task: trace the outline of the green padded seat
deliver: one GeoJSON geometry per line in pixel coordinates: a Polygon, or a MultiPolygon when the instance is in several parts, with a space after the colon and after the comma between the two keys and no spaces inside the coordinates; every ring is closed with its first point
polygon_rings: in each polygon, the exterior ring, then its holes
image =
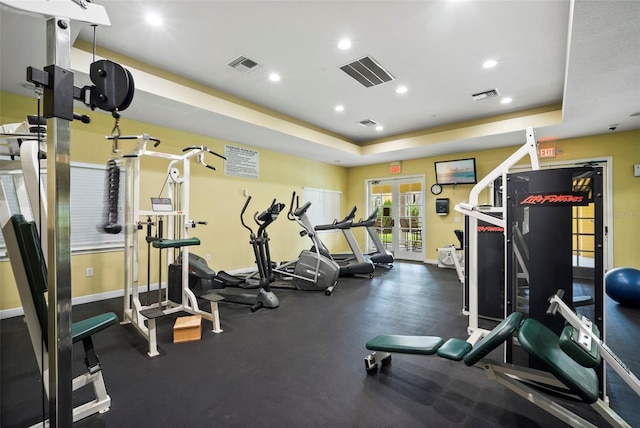
{"type": "Polygon", "coordinates": [[[178,248],[186,246],[196,245],[200,245],[200,241],[199,238],[193,237],[194,238],[178,239],[177,240],[163,239],[157,240],[152,242],[152,247],[161,249],[168,248],[178,248]]]}
{"type": "Polygon", "coordinates": [[[74,343],[84,339],[116,323],[118,319],[115,313],[110,312],[108,313],[104,313],[72,324],[72,342],[74,343]]]}
{"type": "Polygon", "coordinates": [[[583,367],[562,351],[559,345],[559,338],[553,331],[534,319],[527,319],[520,328],[517,336],[520,344],[530,355],[536,358],[559,380],[584,401],[591,404],[598,400],[599,392],[599,385],[596,371],[590,368],[583,367]]]}
{"type": "MultiPolygon", "coordinates": [[[[41,250],[35,223],[26,221],[22,215],[15,215],[11,217],[14,228],[16,241],[20,250],[37,316],[40,326],[41,332],[47,332],[48,328],[47,318],[48,314],[47,304],[44,295],[47,291],[47,270],[41,250]]],[[[92,317],[72,324],[71,329],[72,342],[74,343],[90,338],[94,334],[116,323],[118,319],[115,313],[109,312],[92,317]]],[[[46,347],[48,347],[48,335],[44,333],[43,338],[46,347]]]]}
{"type": "Polygon", "coordinates": [[[446,341],[438,348],[437,352],[437,356],[448,359],[455,361],[461,361],[467,353],[472,349],[472,345],[468,342],[457,338],[451,338],[446,341]]]}
{"type": "Polygon", "coordinates": [[[366,343],[366,348],[373,351],[378,351],[402,353],[415,354],[430,355],[434,354],[444,341],[441,337],[429,336],[388,335],[380,335],[366,343]]]}
{"type": "MultiPolygon", "coordinates": [[[[564,352],[581,365],[588,368],[595,368],[600,364],[601,360],[599,349],[596,344],[592,342],[589,350],[586,349],[579,344],[577,342],[579,335],[579,330],[575,329],[572,325],[568,324],[563,329],[560,336],[559,343],[560,347],[564,352]]],[[[600,337],[600,333],[598,328],[594,322],[592,325],[592,332],[598,337],[600,337]]]]}
{"type": "Polygon", "coordinates": [[[471,351],[464,356],[464,361],[467,366],[472,366],[478,362],[493,350],[499,346],[513,334],[520,325],[524,316],[524,314],[520,312],[513,312],[496,326],[491,332],[475,345],[471,351]]]}

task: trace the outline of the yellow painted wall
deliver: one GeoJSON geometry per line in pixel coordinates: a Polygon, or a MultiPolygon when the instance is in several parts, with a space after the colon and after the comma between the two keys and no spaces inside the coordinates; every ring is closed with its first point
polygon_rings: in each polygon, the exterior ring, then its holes
{"type": "MultiPolygon", "coordinates": [[[[239,223],[239,212],[244,202],[245,188],[253,197],[249,213],[265,209],[274,197],[288,205],[293,190],[301,193],[304,186],[343,191],[341,202],[344,212],[353,205],[359,206],[358,218],[366,214],[365,183],[366,179],[391,177],[387,163],[353,168],[346,168],[293,157],[258,148],[260,155],[260,179],[224,177],[221,160],[212,158],[207,161],[219,169],[215,172],[194,165],[192,171],[191,218],[208,221],[209,225],[196,228],[191,235],[201,238],[202,245],[192,250],[201,255],[211,254],[213,259],[210,264],[214,270],[231,270],[252,266],[254,261],[248,241],[248,234],[239,223]]],[[[613,215],[614,265],[640,268],[637,246],[640,236],[640,178],[633,177],[632,165],[640,162],[640,130],[601,135],[553,142],[559,152],[557,161],[613,156],[613,215]]],[[[73,297],[121,289],[123,274],[123,251],[112,251],[89,254],[77,254],[72,257],[72,282],[73,297]],[[83,276],[88,266],[94,267],[94,276],[90,278],[83,276]]],[[[93,122],[89,125],[72,122],[71,161],[104,164],[111,155],[111,144],[103,138],[112,132],[113,120],[110,115],[102,112],[90,112],[93,122]]],[[[157,150],[179,154],[186,145],[205,145],[219,153],[223,153],[226,142],[127,119],[125,112],[121,121],[122,133],[132,135],[148,133],[163,140],[157,150]]],[[[455,158],[476,157],[479,178],[485,176],[519,146],[402,161],[402,175],[425,175],[427,189],[435,182],[433,162],[455,158]]],[[[435,215],[435,197],[427,190],[425,213],[425,259],[435,260],[437,247],[456,242],[453,230],[462,227],[462,216],[453,211],[447,216],[435,215]]],[[[298,226],[282,217],[270,227],[274,260],[294,259],[301,250],[308,247],[308,240],[298,237],[298,226]]],[[[21,122],[27,114],[35,113],[35,100],[6,93],[0,93],[0,123],[21,122]]],[[[0,310],[20,306],[8,261],[0,261],[0,310]]],[[[167,168],[164,162],[148,161],[142,201],[158,193],[167,168]]],[[[455,188],[446,185],[440,197],[451,198],[451,208],[457,203],[467,201],[471,185],[460,185],[455,188]]],[[[344,241],[338,233],[322,236],[330,248],[344,249],[344,241]]],[[[364,245],[364,231],[356,229],[355,234],[360,244],[364,245]]],[[[141,251],[140,262],[142,268],[146,267],[146,251],[141,251]]],[[[152,282],[157,281],[157,268],[153,268],[152,282]]],[[[141,284],[147,280],[144,270],[141,274],[141,284]]]]}
{"type": "MultiPolygon", "coordinates": [[[[249,234],[241,225],[239,215],[245,201],[244,189],[253,197],[245,219],[252,221],[253,212],[265,210],[274,198],[288,206],[294,190],[301,196],[303,186],[341,191],[346,188],[347,172],[346,168],[241,145],[126,119],[126,110],[122,116],[120,127],[123,135],[139,135],[145,132],[162,140],[162,144],[155,150],[179,155],[184,147],[205,145],[216,153],[224,154],[224,144],[250,148],[259,152],[260,179],[224,176],[223,160],[207,155],[206,162],[216,167],[218,171],[212,171],[192,162],[190,217],[195,220],[208,221],[208,225],[192,229],[191,235],[201,239],[200,247],[192,247],[192,251],[202,256],[212,254],[211,267],[215,270],[232,270],[254,266],[254,259],[249,240],[249,234]]],[[[73,254],[72,259],[72,293],[74,297],[122,289],[124,257],[123,250],[88,254],[73,254]],[[94,277],[85,277],[86,267],[94,267],[94,277]]],[[[86,125],[72,121],[71,136],[71,161],[104,164],[111,156],[111,143],[103,138],[111,133],[114,123],[110,114],[89,111],[93,123],[86,125]]],[[[284,212],[269,229],[273,260],[294,260],[301,250],[310,248],[310,240],[299,236],[300,227],[294,222],[288,221],[284,212]]],[[[0,99],[0,123],[23,122],[27,114],[36,114],[36,100],[2,92],[0,99]]],[[[154,159],[144,158],[142,166],[141,201],[147,201],[160,192],[168,163],[154,159]]],[[[0,261],[0,310],[21,306],[11,271],[9,261],[0,261]]],[[[140,284],[146,284],[146,244],[141,241],[140,262],[140,284]]],[[[328,246],[340,247],[342,238],[337,234],[327,234],[322,236],[328,246]]],[[[157,255],[152,251],[152,283],[157,282],[157,255]]],[[[121,150],[131,150],[132,142],[121,141],[121,150]]],[[[343,193],[341,204],[345,206],[347,196],[343,193]]],[[[143,238],[146,230],[139,234],[143,238]]]]}
{"type": "MultiPolygon", "coordinates": [[[[514,151],[512,148],[491,150],[486,151],[408,160],[402,161],[402,172],[399,176],[407,176],[424,175],[426,184],[425,215],[423,222],[425,226],[425,260],[437,260],[436,248],[458,242],[452,230],[463,229],[463,216],[452,211],[455,203],[467,201],[472,185],[444,186],[441,195],[435,196],[428,190],[435,181],[435,173],[434,162],[456,158],[476,157],[476,166],[479,178],[484,176],[514,151]],[[450,214],[446,216],[440,216],[435,213],[435,202],[437,198],[450,198],[450,214]],[[454,222],[457,216],[460,222],[454,222]]],[[[350,168],[348,174],[347,206],[366,206],[366,189],[365,182],[369,179],[399,178],[398,174],[390,175],[389,170],[389,163],[350,168]]],[[[364,234],[360,231],[356,236],[361,245],[364,245],[364,234]]]]}
{"type": "Polygon", "coordinates": [[[562,153],[558,156],[557,160],[595,158],[610,155],[613,159],[612,183],[613,195],[613,241],[614,267],[632,267],[640,269],[640,253],[637,243],[640,239],[640,177],[633,177],[633,165],[640,162],[640,131],[629,131],[560,141],[555,144],[562,153]]]}
{"type": "MultiPolygon", "coordinates": [[[[557,141],[552,143],[541,144],[541,148],[554,145],[560,153],[553,161],[566,161],[611,156],[613,160],[612,182],[613,196],[613,241],[614,267],[623,266],[640,268],[640,261],[637,243],[640,239],[640,177],[633,177],[633,164],[640,163],[640,131],[629,131],[557,141]]],[[[452,209],[457,202],[467,202],[472,185],[460,185],[455,188],[451,186],[444,186],[442,194],[435,196],[426,191],[426,233],[425,260],[437,260],[436,248],[457,241],[452,230],[463,227],[463,217],[452,209]],[[435,201],[437,197],[451,198],[451,210],[449,216],[439,216],[435,214],[435,201]],[[454,222],[457,217],[461,222],[454,222]]],[[[449,159],[475,157],[479,178],[483,177],[519,147],[515,146],[506,148],[460,153],[450,155],[402,161],[402,175],[425,175],[427,190],[435,181],[434,162],[449,159]]],[[[347,206],[355,205],[364,206],[366,202],[365,180],[373,178],[398,178],[389,174],[389,163],[352,168],[348,170],[347,206]]],[[[358,235],[359,242],[365,242],[362,234],[358,235]]]]}

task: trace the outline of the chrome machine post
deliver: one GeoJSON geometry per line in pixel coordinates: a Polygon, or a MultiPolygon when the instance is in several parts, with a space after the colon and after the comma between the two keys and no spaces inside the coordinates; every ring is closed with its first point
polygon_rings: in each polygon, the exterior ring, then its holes
{"type": "MultiPolygon", "coordinates": [[[[47,146],[48,158],[47,162],[48,178],[47,182],[48,206],[47,234],[49,246],[48,258],[49,308],[49,326],[48,330],[49,356],[49,392],[50,426],[69,427],[73,422],[72,379],[71,298],[70,211],[70,122],[66,119],[54,117],[49,120],[47,136],[47,146]]],[[[47,41],[47,63],[55,65],[65,70],[70,70],[70,19],[52,17],[46,21],[47,41]]]]}

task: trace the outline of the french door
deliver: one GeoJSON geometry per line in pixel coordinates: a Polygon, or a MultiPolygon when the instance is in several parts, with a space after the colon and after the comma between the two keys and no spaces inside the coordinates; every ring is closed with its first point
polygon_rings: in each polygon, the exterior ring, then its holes
{"type": "MultiPolygon", "coordinates": [[[[422,261],[424,260],[423,250],[424,236],[424,176],[416,176],[393,179],[369,180],[367,184],[368,215],[378,208],[378,214],[375,226],[376,232],[387,249],[393,253],[396,259],[422,261]]],[[[368,250],[373,252],[372,243],[367,242],[368,250]]]]}

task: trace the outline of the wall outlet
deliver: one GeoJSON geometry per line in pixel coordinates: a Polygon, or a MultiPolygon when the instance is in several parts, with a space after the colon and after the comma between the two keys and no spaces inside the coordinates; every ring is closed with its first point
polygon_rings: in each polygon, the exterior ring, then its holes
{"type": "Polygon", "coordinates": [[[86,267],[86,277],[92,277],[94,274],[94,272],[92,267],[88,267],[87,269],[86,267]]]}
{"type": "Polygon", "coordinates": [[[634,167],[634,176],[636,177],[640,177],[640,164],[635,164],[634,167]]]}
{"type": "Polygon", "coordinates": [[[211,261],[212,259],[212,258],[211,254],[206,254],[206,259],[207,261],[211,261]]]}

